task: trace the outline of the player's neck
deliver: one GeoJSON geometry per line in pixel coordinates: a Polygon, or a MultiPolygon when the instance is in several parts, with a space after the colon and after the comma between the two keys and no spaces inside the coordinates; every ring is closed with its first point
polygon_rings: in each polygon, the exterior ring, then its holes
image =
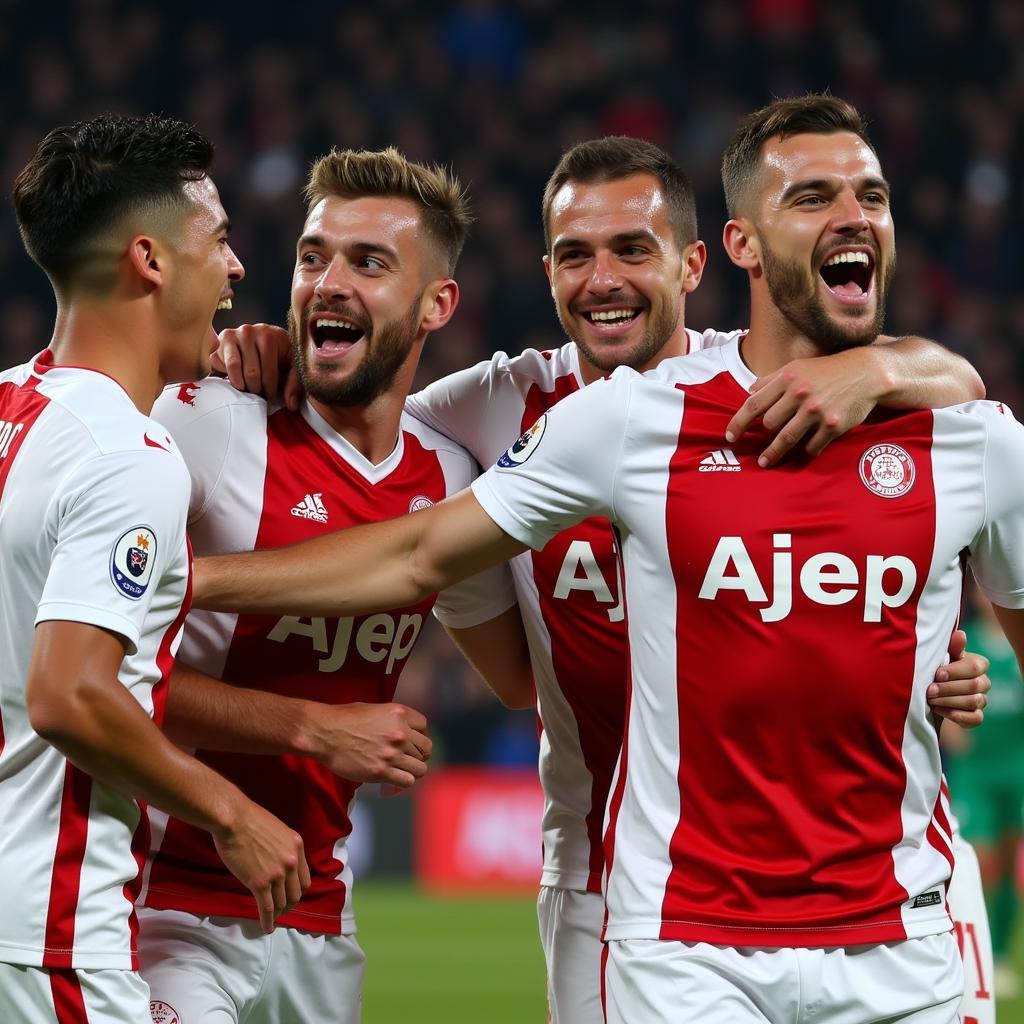
{"type": "Polygon", "coordinates": [[[328,404],[310,397],[308,401],[314,410],[341,436],[373,465],[378,465],[387,459],[394,450],[398,440],[400,421],[405,399],[405,395],[390,389],[366,405],[348,407],[328,404]]]}
{"type": "Polygon", "coordinates": [[[85,303],[59,305],[52,339],[49,346],[57,365],[76,366],[101,372],[117,382],[140,411],[148,416],[164,382],[161,378],[154,331],[135,315],[85,303]]]}
{"type": "Polygon", "coordinates": [[[742,342],[742,358],[749,369],[759,377],[775,372],[794,359],[815,357],[823,354],[819,346],[799,331],[787,317],[773,304],[753,301],[750,328],[742,342]]]}

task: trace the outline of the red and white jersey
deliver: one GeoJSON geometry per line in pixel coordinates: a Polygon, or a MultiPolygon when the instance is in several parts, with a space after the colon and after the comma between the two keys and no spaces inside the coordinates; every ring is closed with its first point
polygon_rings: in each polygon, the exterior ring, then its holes
{"type": "Polygon", "coordinates": [[[839,945],[884,942],[950,929],[943,891],[952,865],[949,823],[941,794],[937,728],[925,698],[958,617],[965,550],[986,595],[1003,606],[1024,608],[1024,429],[1000,406],[982,402],[931,412],[875,415],[813,459],[795,457],[768,471],[756,465],[768,437],[757,429],[729,446],[724,430],[754,379],[734,343],[668,362],[643,377],[624,369],[568,398],[540,419],[472,487],[487,513],[509,534],[539,550],[563,528],[595,514],[610,518],[620,538],[631,657],[626,733],[608,807],[606,938],[660,938],[760,946],[839,945]]]}
{"type": "MultiPolygon", "coordinates": [[[[424,508],[466,487],[477,470],[474,461],[459,446],[405,415],[396,448],[381,464],[373,465],[331,428],[307,402],[299,413],[269,408],[263,398],[238,392],[225,381],[210,379],[165,390],[153,412],[177,438],[192,477],[189,535],[197,556],[278,547],[353,525],[382,520],[424,508]]],[[[435,598],[411,606],[364,616],[337,618],[223,614],[196,611],[188,617],[181,656],[184,663],[238,685],[326,703],[388,702],[435,598]]],[[[300,904],[277,923],[320,933],[352,933],[351,878],[345,846],[351,827],[349,808],[358,787],[308,757],[247,755],[200,750],[196,755],[301,834],[313,882],[300,904]]],[[[167,820],[161,833],[154,814],[154,845],[142,902],[149,907],[253,919],[258,916],[252,895],[225,869],[208,834],[177,820],[167,820]]],[[[460,628],[488,620],[514,604],[511,584],[496,585],[493,572],[442,593],[437,617],[460,628]]]]}
{"type": "Polygon", "coordinates": [[[48,350],[37,361],[0,373],[0,823],[0,960],[50,969],[136,969],[134,902],[150,832],[145,808],[128,796],[95,781],[35,733],[26,714],[26,680],[38,622],[53,620],[80,622],[119,634],[127,648],[117,677],[148,714],[159,719],[166,680],[181,633],[189,582],[189,559],[184,535],[189,483],[183,461],[163,427],[141,414],[118,383],[97,371],[53,366],[48,350]]]}
{"type": "MultiPolygon", "coordinates": [[[[600,893],[603,870],[602,826],[612,775],[623,737],[628,669],[626,626],[620,592],[614,534],[607,520],[596,516],[563,532],[539,550],[524,553],[511,562],[518,601],[529,641],[542,728],[539,773],[545,796],[543,823],[544,860],[542,885],[600,893]]],[[[575,343],[550,351],[526,350],[514,358],[498,352],[489,360],[444,378],[409,398],[406,410],[465,447],[484,467],[493,464],[513,440],[562,398],[584,387],[575,343]]],[[[736,334],[687,331],[690,352],[725,343],[736,334]]]]}

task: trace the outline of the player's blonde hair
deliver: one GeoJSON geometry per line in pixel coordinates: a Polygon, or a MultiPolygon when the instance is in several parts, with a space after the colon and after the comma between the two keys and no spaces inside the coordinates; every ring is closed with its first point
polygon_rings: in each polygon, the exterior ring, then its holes
{"type": "Polygon", "coordinates": [[[332,150],[313,164],[304,192],[309,209],[327,197],[357,198],[368,196],[394,196],[410,200],[421,208],[421,222],[428,235],[436,244],[444,259],[447,275],[453,274],[473,218],[466,189],[448,169],[439,165],[428,166],[410,161],[393,146],[382,150],[332,150]]]}

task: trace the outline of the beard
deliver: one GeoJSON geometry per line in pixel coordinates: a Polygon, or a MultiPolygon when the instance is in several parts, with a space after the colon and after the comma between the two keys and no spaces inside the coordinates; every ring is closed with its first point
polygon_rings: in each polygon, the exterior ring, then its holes
{"type": "Polygon", "coordinates": [[[652,361],[669,340],[676,329],[679,318],[679,299],[677,295],[675,301],[655,314],[649,304],[645,308],[648,318],[647,325],[640,339],[629,352],[623,353],[619,350],[600,352],[591,347],[583,330],[578,328],[571,311],[564,316],[561,308],[556,305],[556,313],[564,332],[577,346],[587,360],[604,372],[612,372],[622,364],[635,369],[643,366],[652,361]]]}
{"type": "Polygon", "coordinates": [[[345,307],[312,306],[302,312],[300,321],[297,325],[292,311],[288,312],[287,321],[294,363],[304,390],[311,397],[329,406],[350,407],[365,406],[389,388],[408,356],[417,336],[420,320],[419,307],[422,296],[418,296],[403,316],[374,328],[369,318],[345,307]],[[317,370],[310,367],[305,342],[310,338],[309,325],[311,318],[325,313],[347,318],[363,329],[363,336],[358,343],[366,346],[366,352],[353,372],[341,380],[334,379],[330,370],[317,370]]]}
{"type": "MultiPolygon", "coordinates": [[[[789,261],[776,254],[762,237],[764,276],[773,302],[791,324],[820,349],[823,355],[872,344],[880,333],[885,319],[886,301],[895,266],[894,255],[884,267],[880,264],[877,247],[870,243],[875,255],[874,285],[877,289],[874,316],[863,315],[840,320],[826,310],[816,286],[816,272],[809,277],[806,269],[795,261],[789,261]]],[[[820,266],[825,254],[816,250],[811,266],[820,266]]]]}

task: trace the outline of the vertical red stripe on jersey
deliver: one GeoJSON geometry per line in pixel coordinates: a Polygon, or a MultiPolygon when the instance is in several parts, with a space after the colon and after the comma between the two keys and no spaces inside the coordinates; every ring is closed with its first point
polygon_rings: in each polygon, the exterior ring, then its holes
{"type": "MultiPolygon", "coordinates": [[[[33,425],[47,404],[49,400],[37,392],[38,379],[33,377],[20,387],[10,382],[0,385],[0,493],[1,497],[19,449],[33,425]]],[[[3,710],[0,706],[0,754],[4,748],[3,710]]]]}
{"type": "MultiPolygon", "coordinates": [[[[560,690],[576,722],[581,755],[591,778],[590,797],[584,820],[590,845],[588,891],[600,892],[604,861],[602,829],[609,791],[622,740],[626,709],[626,680],[628,672],[628,647],[626,618],[623,612],[617,549],[610,523],[594,516],[554,537],[541,551],[530,553],[540,608],[549,636],[552,665],[560,690]]],[[[526,395],[521,430],[526,431],[543,413],[580,387],[574,375],[555,378],[551,391],[534,384],[526,395]]]]}
{"type": "Polygon", "coordinates": [[[92,785],[92,778],[69,762],[66,765],[57,842],[52,872],[45,933],[45,947],[42,966],[48,968],[71,968],[79,890],[87,837],[92,785]]]}
{"type": "MultiPolygon", "coordinates": [[[[946,782],[943,776],[939,794],[936,799],[933,812],[932,821],[927,830],[927,837],[929,842],[949,863],[951,873],[954,866],[954,856],[952,848],[952,827],[942,803],[944,795],[942,790],[946,788],[946,782]]],[[[948,799],[948,788],[944,796],[948,799]]]]}
{"type": "MultiPolygon", "coordinates": [[[[222,675],[226,681],[290,696],[331,703],[390,701],[418,633],[434,602],[434,597],[404,608],[345,619],[239,615],[222,675]]],[[[404,432],[401,462],[378,481],[368,479],[334,450],[297,414],[282,409],[270,416],[267,425],[267,460],[256,549],[278,547],[356,524],[379,521],[408,513],[420,498],[436,504],[446,497],[446,481],[439,458],[411,433],[404,432]],[[311,516],[305,499],[315,495],[321,504],[311,516]]],[[[275,757],[201,750],[195,755],[302,835],[313,883],[297,907],[277,920],[279,925],[338,935],[348,896],[341,849],[352,828],[347,811],[359,784],[340,778],[310,758],[294,755],[275,757]]],[[[146,905],[210,915],[258,918],[252,894],[225,868],[208,834],[172,817],[150,871],[146,905]]]]}
{"type": "Polygon", "coordinates": [[[35,377],[31,379],[20,387],[10,382],[0,383],[0,495],[2,495],[7,479],[20,448],[35,422],[50,400],[36,391],[38,381],[35,377]]]}
{"type": "MultiPolygon", "coordinates": [[[[668,549],[676,588],[680,819],[668,847],[672,866],[664,894],[662,938],[679,938],[680,922],[703,922],[709,942],[752,944],[766,926],[785,927],[792,944],[826,944],[821,938],[885,924],[894,939],[905,935],[898,908],[908,895],[893,873],[893,851],[903,840],[907,769],[902,752],[917,662],[917,604],[929,574],[935,538],[935,499],[931,473],[931,413],[874,417],[813,460],[798,455],[767,471],[755,461],[769,441],[762,427],[725,450],[724,429],[745,395],[730,376],[723,375],[708,383],[687,388],[678,448],[672,458],[666,506],[668,549]],[[915,486],[898,498],[875,493],[862,481],[860,460],[873,445],[889,443],[909,451],[916,468],[915,486]],[[916,572],[913,586],[901,603],[868,614],[867,583],[870,559],[908,558],[916,572]]],[[[901,568],[885,570],[888,594],[897,586],[893,576],[901,568]]]]}
{"type": "Polygon", "coordinates": [[[193,555],[190,541],[186,538],[188,573],[185,592],[179,613],[162,638],[156,657],[156,665],[160,675],[151,692],[151,698],[153,705],[153,717],[156,724],[162,726],[168,686],[171,672],[173,668],[175,643],[184,627],[185,620],[191,608],[193,581],[193,555]]]}
{"type": "Polygon", "coordinates": [[[49,972],[51,991],[57,1024],[89,1024],[84,999],[79,980],[75,972],[70,969],[54,969],[49,972]]]}

